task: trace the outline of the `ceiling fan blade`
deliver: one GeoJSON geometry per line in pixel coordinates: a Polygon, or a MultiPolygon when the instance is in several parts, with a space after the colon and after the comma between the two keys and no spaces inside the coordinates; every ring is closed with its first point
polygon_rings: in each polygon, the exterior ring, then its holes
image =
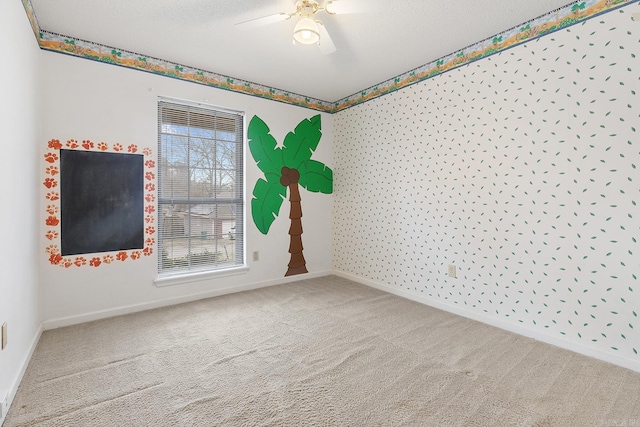
{"type": "Polygon", "coordinates": [[[290,18],[290,15],[286,13],[280,13],[272,15],[253,19],[235,24],[235,27],[242,30],[247,30],[270,24],[286,20],[290,18]]]}
{"type": "Polygon", "coordinates": [[[344,2],[339,0],[326,0],[323,7],[327,13],[339,15],[343,14],[347,14],[364,13],[371,12],[373,9],[370,2],[365,2],[361,1],[358,5],[354,4],[353,0],[344,2]]]}
{"type": "Polygon", "coordinates": [[[320,33],[319,46],[320,52],[325,55],[333,53],[337,50],[326,28],[322,22],[317,21],[319,32],[320,33]]]}

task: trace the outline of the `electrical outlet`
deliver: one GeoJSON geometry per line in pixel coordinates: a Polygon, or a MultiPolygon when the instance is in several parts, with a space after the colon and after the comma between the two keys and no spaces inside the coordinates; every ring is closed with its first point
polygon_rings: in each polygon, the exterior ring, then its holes
{"type": "Polygon", "coordinates": [[[259,251],[254,251],[253,254],[253,261],[259,261],[259,251]]]}
{"type": "Polygon", "coordinates": [[[6,348],[7,344],[7,324],[6,322],[2,325],[1,330],[1,349],[3,350],[6,348]]]}
{"type": "Polygon", "coordinates": [[[452,278],[456,278],[457,276],[457,270],[455,265],[454,264],[450,264],[448,267],[448,276],[452,278]]]}

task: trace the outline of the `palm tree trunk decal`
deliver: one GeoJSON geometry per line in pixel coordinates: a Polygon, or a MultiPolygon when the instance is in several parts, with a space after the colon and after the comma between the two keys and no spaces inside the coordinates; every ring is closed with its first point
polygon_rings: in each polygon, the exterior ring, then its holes
{"type": "Polygon", "coordinates": [[[333,181],[332,170],[322,163],[310,159],[321,138],[321,119],[319,114],[309,119],[302,120],[295,129],[286,136],[282,147],[278,147],[267,126],[259,117],[254,116],[249,124],[248,131],[249,147],[253,157],[264,176],[256,182],[251,203],[252,217],[257,228],[266,235],[271,225],[277,217],[288,190],[289,194],[290,210],[289,246],[290,260],[285,276],[308,273],[303,253],[302,234],[302,213],[300,187],[312,192],[331,194],[333,181]]]}
{"type": "Polygon", "coordinates": [[[289,230],[290,242],[289,248],[290,260],[285,276],[288,276],[307,273],[306,262],[303,254],[302,235],[303,231],[302,224],[302,216],[301,199],[298,182],[300,177],[299,171],[285,167],[282,168],[282,175],[280,179],[281,184],[289,189],[290,214],[289,216],[291,223],[289,230]]]}

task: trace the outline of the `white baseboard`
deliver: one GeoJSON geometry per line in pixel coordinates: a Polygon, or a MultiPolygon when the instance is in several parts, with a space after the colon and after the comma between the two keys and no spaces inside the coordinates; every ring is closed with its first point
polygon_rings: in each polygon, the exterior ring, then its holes
{"type": "Polygon", "coordinates": [[[18,373],[10,387],[7,398],[8,401],[7,410],[2,412],[2,418],[0,418],[0,426],[2,426],[5,420],[7,413],[11,406],[24,375],[34,353],[43,331],[43,327],[41,323],[33,338],[28,352],[23,361],[18,372],[18,373]]]}
{"type": "Polygon", "coordinates": [[[223,295],[287,283],[297,281],[325,276],[333,274],[331,270],[287,277],[271,280],[231,286],[204,292],[175,297],[108,309],[77,315],[47,320],[43,322],[43,329],[48,330],[87,322],[132,313],[199,300],[223,295]]]}
{"type": "Polygon", "coordinates": [[[393,287],[366,279],[347,273],[339,271],[334,271],[333,274],[346,279],[371,287],[420,303],[493,326],[577,353],[594,358],[632,370],[640,373],[640,362],[603,351],[572,342],[553,336],[547,334],[542,331],[533,330],[517,325],[477,312],[470,311],[457,306],[447,304],[417,295],[405,290],[393,288],[393,287]]]}

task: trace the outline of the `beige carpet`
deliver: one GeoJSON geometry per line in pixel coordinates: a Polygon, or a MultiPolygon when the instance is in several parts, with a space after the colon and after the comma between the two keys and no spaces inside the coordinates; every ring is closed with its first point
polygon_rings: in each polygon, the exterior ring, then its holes
{"type": "Polygon", "coordinates": [[[344,280],[330,276],[195,302],[44,332],[3,427],[26,426],[583,426],[640,426],[640,374],[635,373],[344,280]]]}

